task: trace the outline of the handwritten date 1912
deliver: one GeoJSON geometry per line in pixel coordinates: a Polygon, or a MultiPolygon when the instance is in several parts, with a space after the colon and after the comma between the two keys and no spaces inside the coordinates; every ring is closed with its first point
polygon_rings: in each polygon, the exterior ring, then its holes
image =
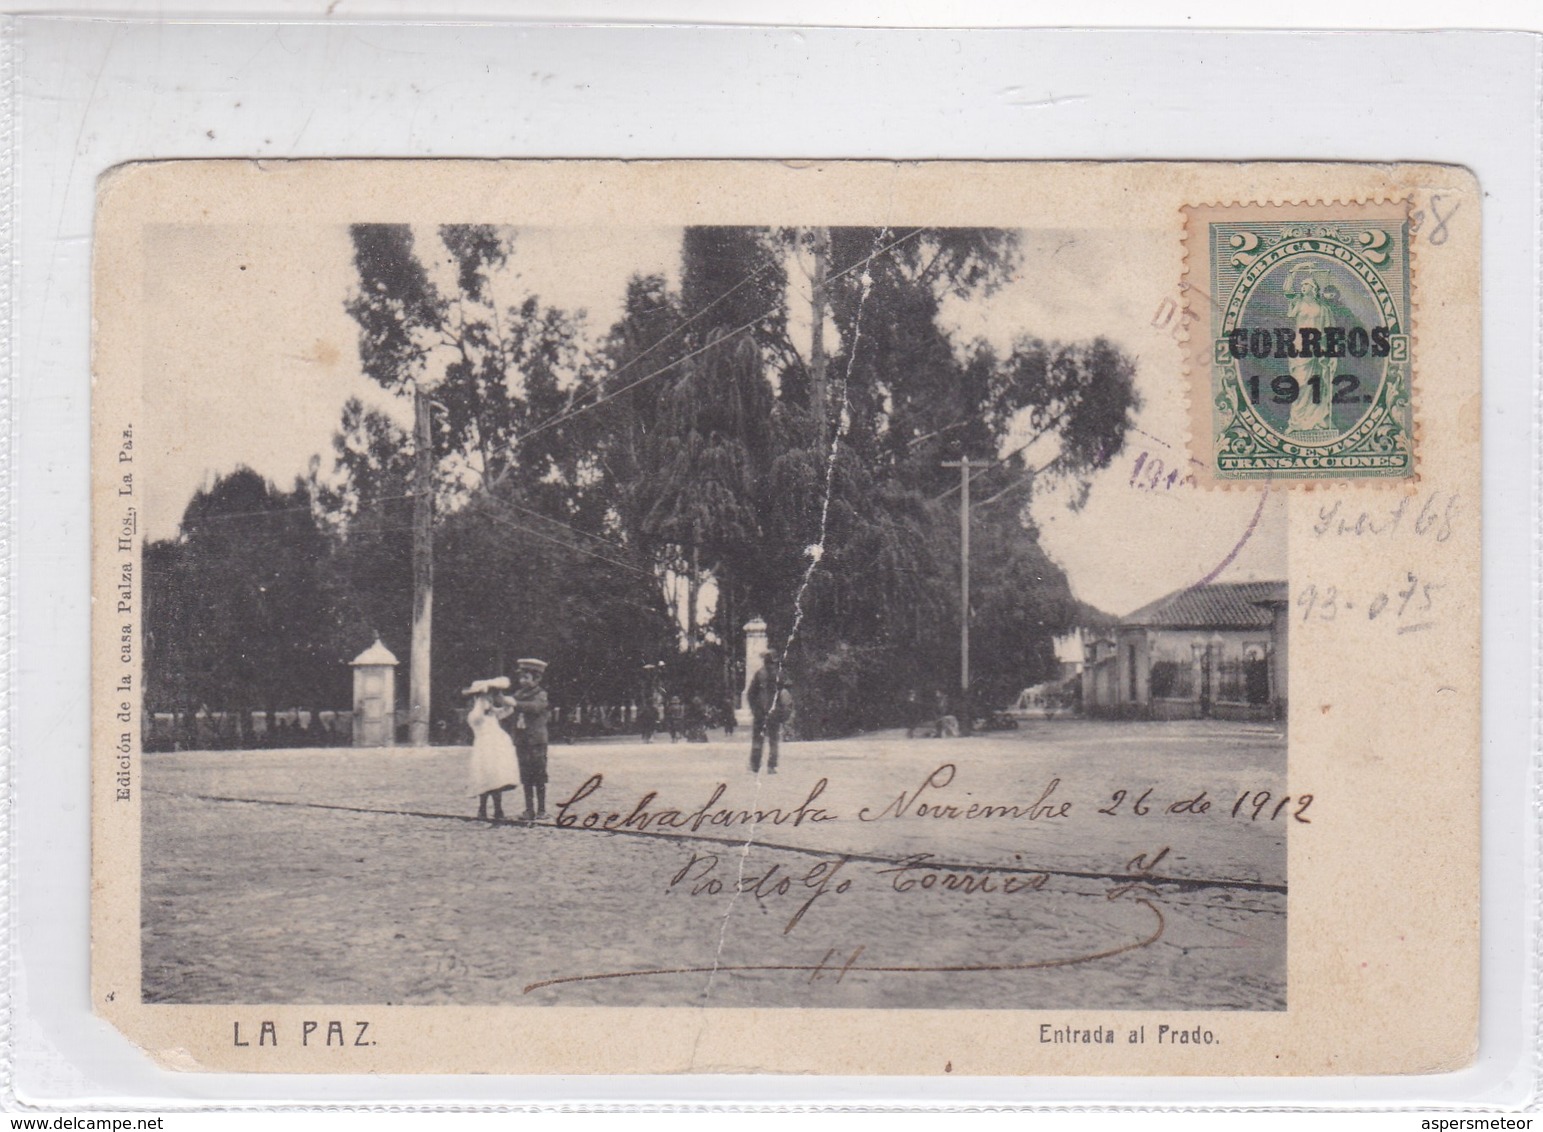
{"type": "MultiPolygon", "coordinates": [[[[1212,801],[1204,789],[1197,795],[1165,803],[1151,800],[1155,788],[1149,788],[1138,793],[1124,789],[1114,790],[1108,805],[1098,808],[1098,813],[1110,816],[1126,814],[1143,817],[1155,811],[1172,815],[1209,815],[1212,809],[1212,801]]],[[[1312,821],[1304,816],[1313,801],[1313,794],[1285,795],[1276,800],[1269,790],[1244,790],[1230,809],[1230,818],[1253,821],[1273,821],[1284,816],[1307,825],[1312,821]]]]}
{"type": "Polygon", "coordinates": [[[1251,821],[1259,821],[1267,811],[1269,822],[1281,817],[1283,812],[1289,812],[1290,819],[1305,824],[1311,824],[1311,820],[1303,816],[1313,801],[1313,794],[1301,794],[1294,799],[1288,794],[1275,801],[1269,791],[1261,790],[1251,794],[1247,791],[1242,792],[1232,807],[1231,816],[1235,818],[1246,818],[1251,821]],[[1273,809],[1269,809],[1272,799],[1275,803],[1273,809]]]}

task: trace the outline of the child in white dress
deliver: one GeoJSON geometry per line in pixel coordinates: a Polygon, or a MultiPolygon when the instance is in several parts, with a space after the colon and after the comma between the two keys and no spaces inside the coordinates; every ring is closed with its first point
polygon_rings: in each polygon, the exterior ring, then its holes
{"type": "Polygon", "coordinates": [[[470,764],[470,791],[479,798],[478,819],[486,819],[491,799],[494,821],[505,820],[502,804],[502,792],[519,785],[519,772],[514,743],[500,722],[515,710],[498,687],[508,688],[507,677],[476,682],[465,692],[475,697],[466,719],[474,735],[470,764]]]}

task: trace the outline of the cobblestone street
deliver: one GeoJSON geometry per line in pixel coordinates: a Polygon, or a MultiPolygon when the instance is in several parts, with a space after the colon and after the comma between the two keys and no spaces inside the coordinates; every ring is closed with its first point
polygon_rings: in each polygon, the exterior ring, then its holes
{"type": "Polygon", "coordinates": [[[899,733],[784,745],[779,775],[749,775],[747,734],[702,744],[616,740],[552,748],[551,817],[537,825],[480,823],[465,787],[467,748],[189,752],[145,757],[142,901],[144,997],[148,1002],[804,1006],[871,1007],[1283,1009],[1286,997],[1285,835],[1291,824],[1312,817],[1310,801],[1284,798],[1286,749],[1283,729],[1270,724],[1030,722],[1017,731],[956,740],[907,740],[899,733]]]}

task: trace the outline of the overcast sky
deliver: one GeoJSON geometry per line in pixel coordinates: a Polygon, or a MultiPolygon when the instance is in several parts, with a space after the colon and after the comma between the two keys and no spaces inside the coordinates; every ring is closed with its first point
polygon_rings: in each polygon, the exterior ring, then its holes
{"type": "MultiPolygon", "coordinates": [[[[354,278],[346,228],[204,226],[159,227],[148,242],[146,292],[151,322],[145,358],[146,534],[152,539],[172,536],[194,490],[244,463],[286,488],[318,452],[330,470],[332,438],[343,402],[351,395],[385,407],[393,399],[359,372],[356,326],[342,308],[354,278]]],[[[961,336],[985,337],[1004,348],[1021,332],[1069,341],[1103,334],[1136,359],[1143,406],[1125,452],[1097,480],[1083,510],[1070,511],[1065,493],[1046,493],[1033,506],[1047,551],[1065,567],[1077,597],[1119,615],[1223,569],[1222,581],[1286,577],[1284,491],[1259,506],[1258,490],[1224,492],[1144,487],[1157,460],[1167,469],[1184,466],[1187,427],[1178,349],[1169,327],[1152,324],[1171,287],[1127,269],[1147,257],[1132,242],[1169,240],[1169,234],[1062,230],[1024,234],[1022,262],[1014,280],[989,299],[948,305],[945,315],[961,336]],[[1132,470],[1140,458],[1144,473],[1133,486],[1132,470]]],[[[618,317],[627,278],[637,272],[678,276],[679,228],[523,229],[517,238],[512,277],[499,281],[505,303],[535,291],[547,305],[587,310],[589,329],[599,335],[618,317]]],[[[793,327],[795,340],[807,338],[807,319],[793,327]]]]}

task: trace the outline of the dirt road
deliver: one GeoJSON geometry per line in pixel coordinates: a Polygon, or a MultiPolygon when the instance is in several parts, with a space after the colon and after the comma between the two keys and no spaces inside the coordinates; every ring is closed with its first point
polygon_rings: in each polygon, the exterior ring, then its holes
{"type": "Polygon", "coordinates": [[[786,745],[778,776],[748,774],[745,738],[702,745],[613,741],[553,748],[549,820],[534,825],[479,823],[464,783],[467,749],[195,752],[147,756],[144,783],[144,988],[147,1001],[907,1007],[1282,1009],[1285,1004],[1285,835],[1312,816],[1310,800],[1283,800],[1285,736],[1269,724],[1101,724],[1074,720],[1027,724],[1021,731],[968,739],[907,741],[901,734],[786,745]]]}

